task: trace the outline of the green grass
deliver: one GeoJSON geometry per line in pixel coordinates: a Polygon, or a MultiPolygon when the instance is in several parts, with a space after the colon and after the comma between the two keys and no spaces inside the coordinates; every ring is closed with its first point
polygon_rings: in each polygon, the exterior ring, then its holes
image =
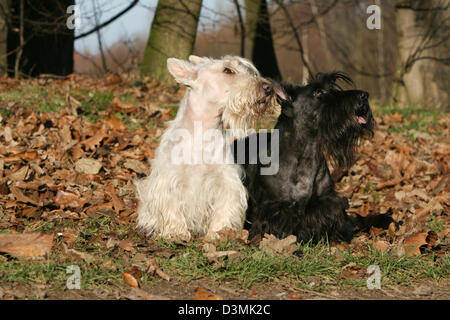
{"type": "Polygon", "coordinates": [[[286,257],[278,254],[269,254],[255,248],[246,248],[239,250],[242,256],[236,260],[225,260],[220,264],[210,263],[204,256],[201,250],[195,247],[187,248],[168,261],[160,261],[162,267],[168,272],[182,277],[188,281],[199,278],[208,277],[216,281],[236,281],[239,285],[247,288],[255,284],[269,282],[274,279],[281,279],[301,288],[309,288],[309,277],[319,277],[321,285],[315,287],[315,291],[325,289],[327,285],[334,285],[338,284],[362,287],[366,285],[366,280],[368,276],[364,275],[362,279],[352,280],[341,279],[340,274],[344,266],[352,262],[366,268],[371,265],[378,265],[382,273],[382,284],[394,284],[409,285],[413,280],[425,278],[436,280],[450,277],[450,262],[447,256],[435,263],[433,256],[407,257],[398,257],[392,253],[381,253],[369,247],[367,255],[357,255],[347,251],[343,251],[337,254],[332,254],[329,247],[323,243],[316,246],[307,245],[299,247],[303,253],[301,257],[290,256],[286,257]]]}
{"type": "Polygon", "coordinates": [[[435,219],[436,218],[434,218],[427,220],[426,224],[430,229],[436,233],[438,233],[444,230],[444,221],[435,219]]]}
{"type": "Polygon", "coordinates": [[[415,141],[417,138],[415,131],[428,133],[441,134],[438,130],[432,131],[428,129],[433,128],[438,128],[439,126],[437,119],[438,115],[445,113],[443,111],[432,109],[428,109],[413,107],[400,108],[389,105],[384,105],[375,109],[374,113],[382,115],[391,115],[396,113],[402,115],[403,118],[402,123],[396,124],[388,128],[388,133],[400,133],[410,137],[415,141]]]}
{"type": "MultiPolygon", "coordinates": [[[[12,103],[21,105],[27,108],[35,108],[42,113],[54,113],[59,112],[60,109],[66,105],[64,96],[54,92],[50,93],[46,88],[33,86],[30,84],[25,83],[16,88],[0,92],[0,101],[7,103],[12,103]]],[[[5,108],[1,108],[1,112],[2,116],[9,117],[14,113],[10,110],[5,108]]]]}
{"type": "MultiPolygon", "coordinates": [[[[325,292],[331,287],[350,288],[365,288],[369,276],[364,273],[366,268],[371,265],[378,265],[382,274],[381,285],[410,285],[416,280],[426,279],[435,281],[450,277],[450,258],[446,256],[436,257],[431,254],[417,257],[399,257],[389,252],[381,253],[368,246],[364,253],[332,249],[326,244],[298,246],[302,253],[299,257],[268,253],[254,247],[239,244],[232,241],[220,243],[217,247],[218,250],[238,250],[242,255],[233,259],[223,258],[217,262],[209,262],[203,254],[200,245],[181,246],[165,241],[157,241],[159,247],[174,250],[174,256],[170,258],[157,257],[157,261],[162,270],[177,281],[184,283],[200,279],[222,283],[233,283],[236,287],[249,288],[256,285],[270,284],[274,281],[288,284],[294,287],[325,292]],[[341,276],[342,268],[350,263],[354,263],[362,268],[362,275],[354,279],[346,279],[341,276]],[[313,280],[315,285],[311,286],[313,280]]],[[[70,275],[66,274],[66,268],[72,264],[81,267],[82,289],[90,289],[100,286],[126,286],[120,274],[132,266],[129,260],[123,258],[117,248],[107,249],[103,246],[84,239],[87,234],[94,235],[93,228],[99,228],[102,233],[113,227],[108,224],[108,219],[92,219],[89,223],[90,232],[86,232],[78,238],[73,247],[80,252],[88,252],[95,260],[90,263],[73,258],[68,258],[55,249],[50,257],[44,261],[0,260],[0,284],[6,282],[17,282],[31,285],[40,284],[51,284],[52,289],[66,291],[66,281],[70,275]],[[112,270],[103,265],[108,261],[113,263],[118,269],[112,270]]],[[[144,272],[143,276],[139,281],[143,287],[155,285],[160,279],[144,272]]],[[[130,230],[122,230],[126,234],[130,230]]],[[[115,228],[112,232],[118,232],[115,228]]]]}
{"type": "Polygon", "coordinates": [[[17,260],[0,262],[0,281],[22,283],[32,285],[43,284],[47,284],[51,283],[53,289],[62,290],[66,290],[66,282],[70,275],[66,273],[67,267],[72,265],[76,265],[80,267],[81,275],[81,289],[93,288],[102,285],[111,285],[116,281],[121,279],[121,273],[114,270],[110,270],[102,268],[100,259],[98,262],[89,264],[83,261],[77,260],[65,259],[61,260],[55,254],[46,261],[28,261],[24,262],[17,260]]]}

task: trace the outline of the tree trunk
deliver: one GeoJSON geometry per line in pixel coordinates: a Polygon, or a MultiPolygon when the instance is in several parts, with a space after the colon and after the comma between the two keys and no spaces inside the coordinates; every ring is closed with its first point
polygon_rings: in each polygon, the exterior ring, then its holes
{"type": "Polygon", "coordinates": [[[316,17],[316,23],[318,28],[321,46],[325,56],[325,63],[323,60],[321,63],[321,69],[324,70],[328,70],[329,68],[328,66],[331,62],[330,51],[328,47],[328,45],[325,25],[323,17],[319,15],[319,10],[315,0],[309,0],[309,2],[313,16],[316,17]]]}
{"type": "Polygon", "coordinates": [[[186,60],[193,51],[201,8],[202,4],[202,0],[159,0],[151,28],[150,36],[148,42],[145,52],[141,68],[141,75],[150,77],[157,80],[174,83],[173,79],[167,71],[167,58],[174,57],[186,60]]]}
{"type": "MultiPolygon", "coordinates": [[[[398,35],[398,50],[396,75],[394,81],[393,100],[401,107],[415,106],[419,105],[423,106],[427,105],[437,107],[441,104],[444,108],[448,107],[448,78],[449,66],[438,61],[442,55],[448,55],[448,40],[437,47],[431,44],[440,42],[440,31],[433,33],[439,23],[448,18],[448,12],[432,9],[444,2],[425,0],[420,2],[420,10],[414,10],[415,1],[401,1],[402,6],[396,7],[396,23],[398,35]],[[448,74],[442,77],[444,73],[448,74]],[[431,57],[431,59],[423,57],[431,57]]],[[[444,23],[440,28],[447,31],[448,23],[444,23]]]]}
{"type": "MultiPolygon", "coordinates": [[[[385,54],[384,45],[385,47],[383,29],[384,31],[384,22],[382,21],[381,29],[377,33],[377,58],[378,74],[383,75],[386,67],[385,62],[385,57],[384,59],[385,54]]],[[[380,89],[379,101],[383,104],[385,101],[387,94],[386,90],[386,86],[387,78],[379,76],[378,80],[378,84],[380,89]]],[[[383,12],[384,9],[382,7],[381,0],[375,0],[375,4],[379,6],[383,12]]]]}
{"type": "Polygon", "coordinates": [[[0,0],[0,76],[8,75],[7,74],[8,67],[7,62],[7,41],[8,31],[7,16],[9,13],[9,0],[0,0]]]}
{"type": "Polygon", "coordinates": [[[267,4],[266,0],[245,0],[246,10],[246,18],[248,46],[247,52],[251,54],[251,58],[254,64],[263,76],[277,80],[281,80],[281,74],[279,70],[273,43],[273,41],[267,4]]]}
{"type": "MultiPolygon", "coordinates": [[[[37,2],[33,0],[24,0],[24,22],[23,35],[24,43],[22,56],[20,60],[20,73],[32,76],[36,76],[40,74],[45,74],[66,75],[73,72],[74,34],[74,30],[68,30],[66,23],[67,15],[66,11],[67,7],[74,4],[74,0],[49,0],[37,2]]],[[[11,76],[15,65],[17,52],[21,42],[20,33],[16,31],[20,29],[20,5],[21,1],[13,1],[10,6],[11,18],[11,28],[8,32],[8,52],[13,52],[8,57],[8,64],[11,76]]]]}

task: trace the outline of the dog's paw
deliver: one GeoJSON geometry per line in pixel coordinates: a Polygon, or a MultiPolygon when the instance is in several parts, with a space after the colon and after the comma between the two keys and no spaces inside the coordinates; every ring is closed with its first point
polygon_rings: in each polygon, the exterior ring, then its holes
{"type": "Polygon", "coordinates": [[[174,234],[167,236],[164,237],[165,239],[175,243],[185,243],[189,242],[192,238],[192,236],[188,231],[187,233],[175,234],[174,234]]]}
{"type": "Polygon", "coordinates": [[[204,240],[207,241],[212,242],[220,239],[220,236],[218,232],[213,232],[211,231],[209,232],[205,235],[204,240]]]}

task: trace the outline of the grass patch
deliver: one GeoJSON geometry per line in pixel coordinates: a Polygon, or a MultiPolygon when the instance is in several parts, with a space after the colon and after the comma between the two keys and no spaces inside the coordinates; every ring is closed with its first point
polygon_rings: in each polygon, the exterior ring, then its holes
{"type": "Polygon", "coordinates": [[[402,116],[402,122],[393,124],[388,129],[388,133],[399,133],[409,137],[415,142],[417,139],[417,132],[424,132],[431,134],[442,135],[441,131],[439,129],[438,116],[444,114],[444,112],[440,110],[428,109],[414,107],[400,108],[389,105],[385,105],[379,107],[374,110],[374,113],[380,115],[391,115],[398,114],[402,116]]]}
{"type": "Polygon", "coordinates": [[[116,281],[121,279],[121,273],[114,270],[109,270],[102,268],[100,264],[93,263],[89,264],[79,260],[74,260],[68,259],[60,260],[55,254],[46,261],[22,261],[16,260],[0,262],[0,282],[14,282],[34,285],[51,283],[54,290],[66,290],[66,283],[71,274],[67,272],[67,268],[72,265],[80,267],[81,281],[81,289],[83,290],[97,287],[103,285],[111,285],[116,281]]]}
{"type": "MultiPolygon", "coordinates": [[[[234,281],[240,286],[247,288],[256,284],[269,282],[274,279],[280,279],[300,288],[310,288],[310,278],[320,279],[319,284],[314,290],[325,290],[330,285],[349,285],[359,287],[365,287],[368,276],[364,275],[359,279],[351,280],[340,278],[342,268],[352,262],[365,268],[371,265],[379,265],[382,275],[382,284],[410,285],[412,280],[427,278],[435,280],[450,277],[450,262],[448,257],[444,257],[435,262],[435,257],[430,255],[417,257],[398,257],[392,253],[381,253],[368,247],[368,253],[362,256],[354,254],[349,251],[343,251],[337,254],[332,252],[331,248],[325,244],[313,245],[303,245],[298,248],[302,251],[301,257],[280,255],[267,253],[258,249],[249,247],[239,250],[242,256],[233,260],[224,259],[221,263],[210,263],[204,256],[201,250],[196,247],[188,247],[170,260],[160,261],[162,268],[189,281],[195,279],[206,277],[211,278],[216,281],[234,281]]],[[[227,246],[226,250],[232,250],[233,246],[227,246]]],[[[225,248],[219,246],[218,250],[225,248]]]]}

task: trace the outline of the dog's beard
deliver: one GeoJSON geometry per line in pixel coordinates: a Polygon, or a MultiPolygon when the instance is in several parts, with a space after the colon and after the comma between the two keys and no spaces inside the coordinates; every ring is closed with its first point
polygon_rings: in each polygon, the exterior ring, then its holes
{"type": "Polygon", "coordinates": [[[336,106],[333,110],[327,110],[322,113],[319,128],[319,137],[323,152],[327,155],[327,157],[334,166],[344,168],[350,167],[356,161],[356,151],[361,142],[372,137],[374,133],[375,121],[368,106],[365,115],[359,115],[355,113],[356,108],[353,101],[342,101],[340,106],[336,106]],[[343,105],[345,103],[348,105],[343,105]]]}
{"type": "Polygon", "coordinates": [[[275,120],[280,112],[281,108],[279,104],[275,92],[271,95],[267,96],[261,94],[258,86],[252,86],[251,87],[236,93],[229,97],[228,101],[225,101],[221,109],[221,123],[228,137],[232,139],[238,139],[243,138],[255,132],[259,121],[264,121],[267,119],[271,119],[275,120]]]}

